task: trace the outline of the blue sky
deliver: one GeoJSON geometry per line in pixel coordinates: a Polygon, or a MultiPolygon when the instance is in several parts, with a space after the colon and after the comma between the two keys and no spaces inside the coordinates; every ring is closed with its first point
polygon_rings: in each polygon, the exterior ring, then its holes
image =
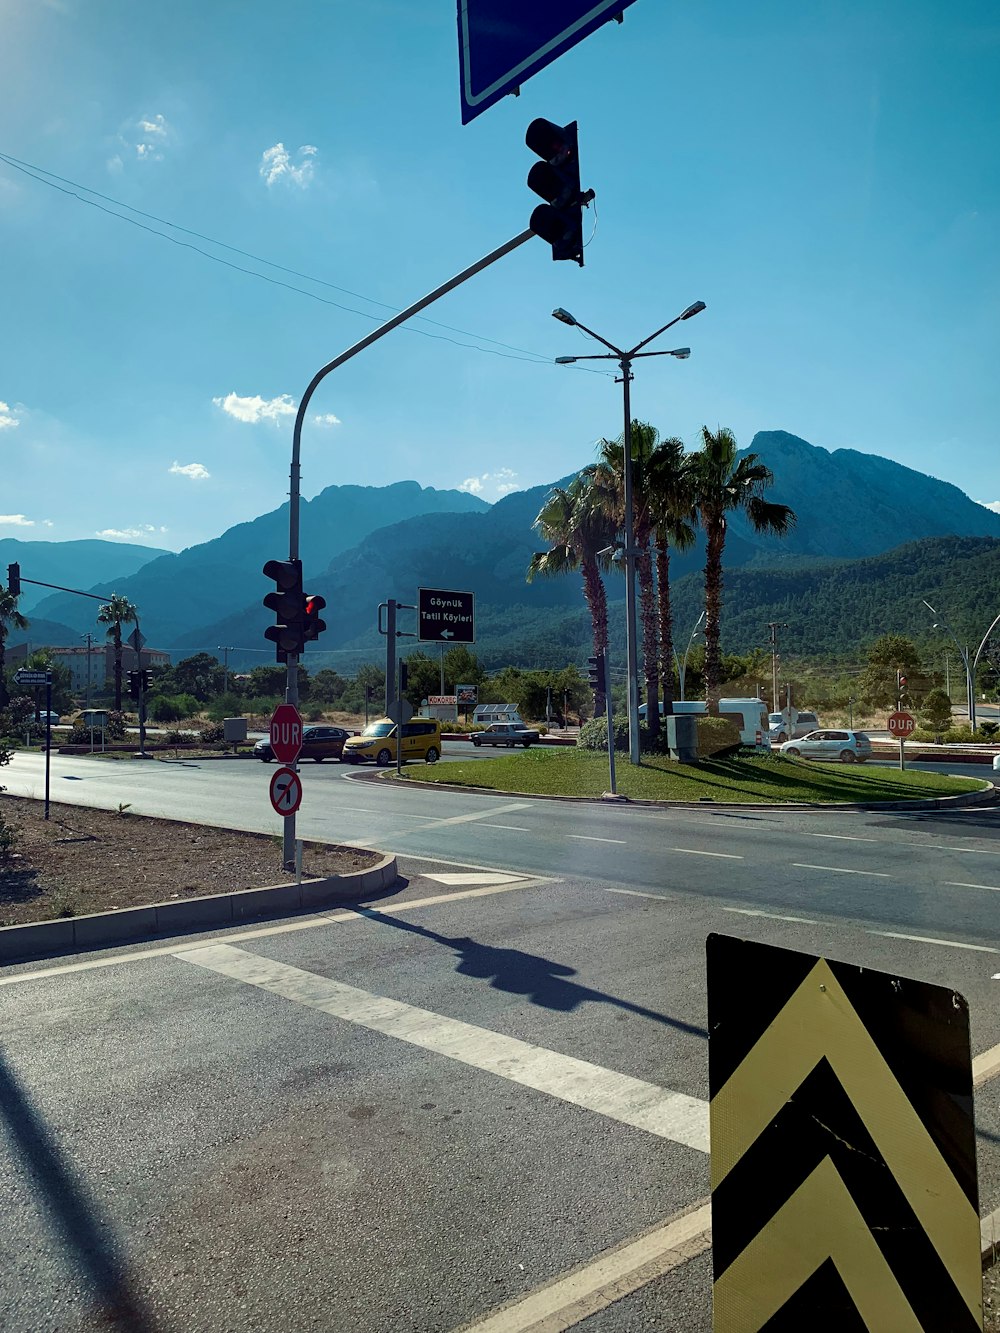
{"type": "Polygon", "coordinates": [[[303,493],[309,497],[331,483],[468,485],[485,499],[553,480],[591,461],[595,439],[621,430],[621,392],[612,377],[553,366],[554,356],[597,349],[549,316],[561,304],[613,341],[636,342],[697,298],[709,308],[682,328],[691,359],[641,362],[633,392],[634,414],[693,444],[701,423],[730,425],[743,445],[760,429],[786,429],[820,446],[878,453],[955,483],[984,503],[1000,498],[998,443],[1000,19],[994,4],[869,3],[637,4],[468,126],[460,125],[455,0],[287,0],[282,7],[238,0],[147,6],[121,0],[0,0],[0,152],[108,197],[85,196],[215,258],[123,222],[0,161],[0,536],[59,541],[104,534],[178,550],[281,504],[287,492],[293,406],[317,368],[368,331],[387,306],[401,307],[524,228],[536,199],[526,188],[525,128],[533,117],[579,122],[584,184],[597,190],[597,222],[584,267],[554,262],[536,239],[428,313],[460,333],[418,320],[329,377],[315,397],[303,440],[303,493]],[[254,260],[123,209],[123,204],[260,257],[254,260]]]}

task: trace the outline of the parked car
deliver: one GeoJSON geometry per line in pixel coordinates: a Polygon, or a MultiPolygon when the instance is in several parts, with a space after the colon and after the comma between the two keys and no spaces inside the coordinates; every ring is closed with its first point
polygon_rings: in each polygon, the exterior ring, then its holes
{"type": "MultiPolygon", "coordinates": [[[[369,723],[359,735],[350,737],[344,746],[343,761],[353,763],[369,761],[385,767],[397,760],[397,726],[391,719],[384,718],[369,723]]],[[[433,764],[441,757],[441,724],[437,719],[415,718],[402,726],[402,762],[419,759],[433,764]]]]}
{"type": "MultiPolygon", "coordinates": [[[[327,759],[341,759],[345,743],[352,733],[340,727],[324,725],[314,725],[303,728],[303,741],[299,759],[304,760],[308,759],[320,763],[327,759]]],[[[253,750],[254,757],[266,763],[274,760],[274,755],[269,739],[263,739],[256,743],[253,750]]]]}
{"type": "Polygon", "coordinates": [[[41,725],[55,726],[60,724],[60,716],[54,712],[49,712],[42,710],[38,716],[38,720],[41,725]]]}
{"type": "Polygon", "coordinates": [[[848,763],[863,762],[872,756],[872,744],[866,733],[857,730],[814,730],[804,737],[786,742],[779,746],[779,753],[785,756],[835,760],[848,763]]]}
{"type": "Polygon", "coordinates": [[[484,745],[514,747],[519,745],[527,748],[541,738],[538,731],[517,723],[505,722],[496,722],[489,725],[484,731],[472,734],[472,744],[477,747],[484,745]]]}
{"type": "Polygon", "coordinates": [[[809,711],[803,711],[798,713],[794,726],[790,728],[781,712],[772,713],[768,715],[768,734],[773,745],[780,745],[787,741],[805,737],[821,725],[816,714],[809,711]]]}

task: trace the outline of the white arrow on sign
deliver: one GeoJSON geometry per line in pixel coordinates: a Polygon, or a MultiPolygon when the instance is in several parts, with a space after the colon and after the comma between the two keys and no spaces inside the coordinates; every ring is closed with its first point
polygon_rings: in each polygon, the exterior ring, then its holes
{"type": "Polygon", "coordinates": [[[454,631],[448,630],[443,630],[440,637],[447,638],[454,637],[454,631]]]}
{"type": "Polygon", "coordinates": [[[279,768],[271,778],[269,792],[272,805],[276,812],[284,816],[292,815],[298,810],[302,797],[302,786],[300,776],[290,768],[279,768]]]}

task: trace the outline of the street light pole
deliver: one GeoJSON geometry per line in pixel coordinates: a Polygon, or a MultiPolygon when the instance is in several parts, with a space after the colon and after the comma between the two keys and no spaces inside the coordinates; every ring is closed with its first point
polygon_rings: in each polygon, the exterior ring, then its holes
{"type": "MultiPolygon", "coordinates": [[[[697,301],[628,351],[619,348],[579,321],[565,309],[558,308],[552,312],[554,318],[565,324],[577,327],[608,349],[609,353],[580,356],[555,357],[556,364],[572,364],[580,360],[616,360],[621,370],[623,390],[624,424],[623,439],[624,547],[626,591],[626,640],[627,696],[630,762],[635,765],[640,764],[638,658],[636,604],[633,493],[633,472],[630,385],[632,377],[632,361],[638,357],[671,356],[677,359],[685,359],[690,356],[690,348],[679,348],[663,351],[645,352],[641,350],[676,323],[689,318],[706,308],[705,302],[697,301]]],[[[652,701],[654,708],[659,706],[658,701],[652,701]]]]}

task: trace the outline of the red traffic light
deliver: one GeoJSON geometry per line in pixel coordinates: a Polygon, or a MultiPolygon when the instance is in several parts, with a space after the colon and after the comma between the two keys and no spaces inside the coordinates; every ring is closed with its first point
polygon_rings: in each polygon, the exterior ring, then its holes
{"type": "Polygon", "coordinates": [[[305,595],[303,614],[303,641],[308,642],[317,640],[320,634],[327,629],[326,622],[320,617],[320,613],[326,606],[326,601],[320,594],[305,595]]]}

